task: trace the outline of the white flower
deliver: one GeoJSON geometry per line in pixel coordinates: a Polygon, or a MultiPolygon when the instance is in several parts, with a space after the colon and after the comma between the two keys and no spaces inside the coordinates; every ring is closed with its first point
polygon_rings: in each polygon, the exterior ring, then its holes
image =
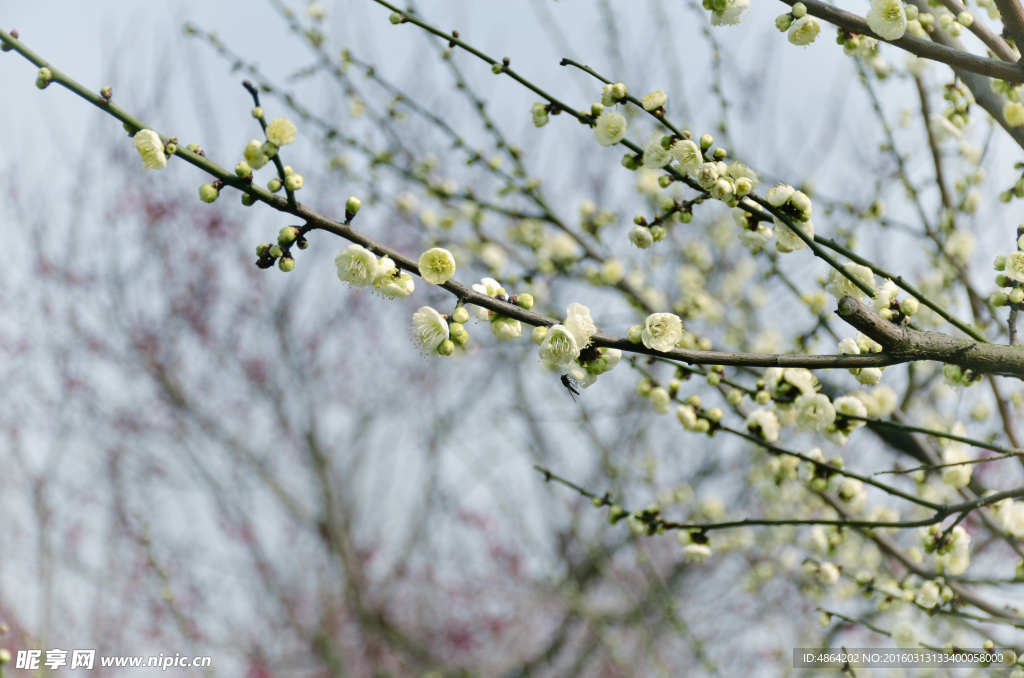
{"type": "Polygon", "coordinates": [[[677,417],[682,425],[687,430],[692,431],[696,430],[698,420],[695,411],[691,405],[681,405],[677,410],[677,417]]]}
{"type": "MultiPolygon", "coordinates": [[[[727,166],[726,174],[736,180],[743,178],[749,179],[751,183],[751,190],[756,189],[759,183],[759,178],[757,173],[744,164],[740,163],[732,163],[727,166]]],[[[757,209],[761,209],[759,205],[757,209]]]]}
{"type": "Polygon", "coordinates": [[[719,179],[709,190],[711,197],[724,202],[729,202],[735,191],[734,185],[729,181],[725,179],[719,179]]]}
{"type": "Polygon", "coordinates": [[[962,262],[968,262],[974,254],[976,243],[976,237],[972,232],[964,230],[957,230],[951,234],[944,244],[943,249],[947,255],[958,258],[962,262]]]}
{"type": "Polygon", "coordinates": [[[404,272],[400,273],[397,272],[381,284],[378,289],[381,295],[393,299],[397,298],[402,299],[406,298],[412,294],[415,288],[414,278],[409,274],[404,272]]]}
{"type": "Polygon", "coordinates": [[[699,166],[696,172],[696,180],[703,190],[707,190],[716,184],[719,178],[717,163],[713,162],[705,162],[699,166]]]}
{"type": "Polygon", "coordinates": [[[907,27],[907,18],[905,8],[902,0],[871,0],[871,7],[866,16],[867,22],[872,31],[883,39],[892,41],[903,37],[907,27]]]}
{"type": "Polygon", "coordinates": [[[307,6],[306,14],[311,18],[318,20],[323,20],[326,13],[324,6],[321,2],[312,2],[307,6]]]}
{"type": "Polygon", "coordinates": [[[1008,126],[1013,127],[1021,127],[1024,123],[1024,105],[1017,102],[1007,102],[1004,106],[1003,114],[1008,126]]]}
{"type": "Polygon", "coordinates": [[[774,207],[780,207],[788,202],[789,198],[794,194],[795,190],[793,187],[787,184],[779,184],[768,190],[765,196],[767,202],[774,207]]]}
{"type": "Polygon", "coordinates": [[[613,92],[614,86],[613,84],[607,84],[602,87],[602,93],[601,102],[603,106],[608,107],[615,105],[617,101],[614,96],[613,92]]]}
{"type": "Polygon", "coordinates": [[[936,113],[932,113],[928,119],[929,129],[934,137],[940,142],[952,138],[958,141],[962,140],[963,136],[962,132],[947,118],[943,115],[936,113]]]}
{"type": "Polygon", "coordinates": [[[535,103],[531,110],[534,125],[538,128],[545,126],[549,121],[549,115],[544,103],[535,103]]]}
{"type": "Polygon", "coordinates": [[[647,348],[659,351],[669,351],[682,339],[684,330],[680,318],[676,315],[669,313],[657,313],[647,316],[642,334],[642,342],[647,348]]]}
{"type": "Polygon", "coordinates": [[[496,314],[494,314],[491,319],[489,325],[491,331],[499,340],[508,341],[512,339],[517,338],[521,335],[521,325],[520,321],[496,314]]]}
{"type": "MultiPolygon", "coordinates": [[[[878,40],[869,36],[861,35],[856,39],[856,43],[852,48],[844,44],[844,54],[853,57],[865,57],[876,47],[878,40]]],[[[908,59],[908,69],[910,68],[908,59]]],[[[917,60],[922,62],[925,60],[917,60]]]]}
{"type": "Polygon", "coordinates": [[[595,136],[599,144],[606,146],[614,145],[620,142],[625,136],[628,127],[626,119],[622,114],[611,112],[606,110],[598,117],[595,132],[595,136]]]}
{"type": "MultiPolygon", "coordinates": [[[[843,396],[835,399],[834,404],[837,416],[852,415],[863,417],[867,417],[867,410],[864,404],[858,398],[851,396],[843,396]]],[[[865,425],[865,421],[855,420],[851,420],[849,423],[851,430],[865,425]]]]}
{"type": "Polygon", "coordinates": [[[931,609],[939,602],[940,590],[938,584],[930,580],[923,583],[916,597],[917,604],[927,609],[931,609]]]}
{"type": "Polygon", "coordinates": [[[882,372],[879,368],[870,367],[868,368],[861,368],[856,375],[858,382],[867,386],[872,386],[881,382],[882,372]]]}
{"type": "Polygon", "coordinates": [[[657,414],[667,414],[671,406],[671,399],[667,390],[663,387],[655,387],[650,394],[650,399],[654,409],[657,414]]]}
{"type": "Polygon", "coordinates": [[[452,253],[445,249],[436,247],[430,249],[422,254],[418,261],[418,267],[421,277],[429,283],[437,285],[443,284],[453,277],[456,267],[456,263],[452,253]]]}
{"type": "Polygon", "coordinates": [[[970,552],[969,547],[971,539],[962,526],[958,525],[952,531],[953,545],[944,555],[936,556],[935,560],[937,566],[940,571],[956,576],[963,574],[970,566],[970,552]]]}
{"type": "Polygon", "coordinates": [[[692,543],[684,546],[682,550],[685,562],[689,564],[699,564],[708,561],[712,556],[712,550],[708,545],[692,543]]]}
{"type": "Polygon", "coordinates": [[[889,386],[882,385],[875,388],[872,394],[877,404],[878,411],[876,416],[881,417],[886,417],[892,414],[895,410],[898,404],[898,397],[895,391],[889,386]]]}
{"type": "MultiPolygon", "coordinates": [[[[491,278],[485,278],[481,280],[481,284],[473,284],[472,289],[477,292],[493,298],[505,292],[504,288],[495,280],[491,278]]],[[[472,313],[480,320],[489,321],[491,317],[491,311],[475,304],[468,305],[472,313]]]]}
{"type": "MultiPolygon", "coordinates": [[[[738,233],[738,239],[742,244],[753,252],[757,252],[761,249],[770,241],[773,236],[773,231],[762,223],[758,223],[756,229],[744,228],[738,233]]],[[[740,208],[733,208],[738,210],[740,208]]]]}
{"type": "MultiPolygon", "coordinates": [[[[847,295],[859,298],[865,296],[863,291],[852,282],[844,275],[835,269],[830,269],[829,276],[831,283],[825,289],[838,300],[847,295]]],[[[854,277],[868,285],[873,290],[876,286],[874,275],[870,268],[851,262],[843,264],[845,270],[854,277]]]]}
{"type": "Polygon", "coordinates": [[[679,164],[679,171],[684,174],[692,175],[696,173],[704,161],[702,153],[698,145],[691,140],[685,139],[676,142],[672,147],[672,152],[676,160],[679,164]]]}
{"type": "Polygon", "coordinates": [[[1014,502],[1011,498],[1000,502],[996,515],[997,519],[1002,523],[1005,529],[1017,538],[1024,538],[1024,503],[1014,502]]]}
{"type": "Polygon", "coordinates": [[[741,23],[750,5],[749,0],[734,0],[724,11],[712,11],[711,23],[713,26],[734,25],[741,23]]]}
{"type": "Polygon", "coordinates": [[[643,166],[652,169],[659,169],[664,167],[672,161],[672,152],[661,143],[664,136],[660,133],[655,133],[648,137],[644,145],[643,158],[643,166]]]}
{"type": "Polygon", "coordinates": [[[640,249],[646,249],[652,246],[653,242],[653,236],[648,228],[641,226],[636,226],[629,232],[629,239],[633,245],[640,249]]]}
{"type": "Polygon", "coordinates": [[[580,384],[583,388],[587,388],[595,383],[597,379],[597,375],[593,374],[576,361],[565,368],[567,373],[576,383],[580,384]]]}
{"type": "Polygon", "coordinates": [[[818,569],[818,577],[823,586],[830,587],[836,584],[840,577],[840,572],[836,565],[826,561],[821,564],[818,569]]]}
{"type": "Polygon", "coordinates": [[[136,133],[134,139],[133,144],[143,160],[145,164],[145,172],[151,169],[160,170],[166,167],[167,163],[167,158],[164,145],[159,136],[155,131],[148,129],[143,129],[136,133]]]}
{"type": "Polygon", "coordinates": [[[336,256],[335,262],[339,279],[355,287],[363,287],[372,285],[377,272],[378,261],[375,255],[368,249],[353,243],[336,256]]]}
{"type": "Polygon", "coordinates": [[[838,345],[838,354],[846,354],[857,355],[861,352],[856,342],[851,338],[844,338],[838,345]]]}
{"type": "Polygon", "coordinates": [[[812,431],[822,431],[835,420],[836,412],[828,397],[822,394],[813,394],[804,394],[798,397],[795,402],[797,423],[801,428],[812,431]]]}
{"type": "Polygon", "coordinates": [[[812,394],[820,388],[820,383],[811,371],[805,368],[785,368],[782,372],[782,379],[797,388],[801,394],[812,394]]]}
{"type": "Polygon", "coordinates": [[[263,144],[256,140],[251,140],[244,149],[244,156],[246,161],[254,171],[264,167],[270,158],[264,154],[262,149],[263,144]]]}
{"type": "Polygon", "coordinates": [[[1024,283],[1024,252],[1016,251],[1007,256],[1004,269],[1004,274],[1010,279],[1020,283],[1024,283]]]}
{"type": "Polygon", "coordinates": [[[643,107],[646,111],[654,111],[667,103],[667,94],[662,90],[656,90],[643,97],[641,100],[643,107]]]}
{"type": "MultiPolygon", "coordinates": [[[[802,239],[784,222],[773,216],[773,222],[775,226],[776,244],[777,250],[782,253],[789,253],[798,250],[804,249],[809,247],[807,243],[802,239]]],[[[794,220],[794,223],[808,238],[813,239],[814,235],[814,230],[813,223],[809,221],[805,222],[794,220]]]]}
{"type": "Polygon", "coordinates": [[[888,279],[879,287],[873,300],[872,304],[875,311],[880,311],[885,308],[889,308],[891,301],[897,297],[899,290],[892,280],[888,279]]]}
{"type": "MultiPolygon", "coordinates": [[[[973,466],[969,464],[964,464],[942,468],[942,479],[944,483],[956,488],[964,487],[970,482],[973,466]]],[[[963,444],[955,441],[950,443],[942,455],[943,463],[948,464],[972,460],[971,456],[966,452],[963,444]]],[[[963,434],[956,431],[958,427],[954,426],[954,434],[963,434]]]]}
{"type": "Polygon", "coordinates": [[[752,411],[748,416],[746,420],[746,427],[753,433],[759,433],[762,438],[769,443],[773,443],[778,440],[780,425],[777,416],[774,412],[761,408],[752,411]]]}
{"type": "Polygon", "coordinates": [[[790,43],[800,46],[806,46],[813,42],[816,38],[820,31],[820,25],[817,19],[810,15],[805,15],[792,23],[788,33],[788,39],[790,43]]]}
{"type": "Polygon", "coordinates": [[[449,330],[447,321],[434,309],[426,306],[421,308],[413,315],[414,339],[420,346],[421,352],[426,355],[436,352],[438,346],[449,337],[449,330]]]}
{"type": "Polygon", "coordinates": [[[916,630],[908,621],[903,621],[896,624],[891,630],[891,637],[895,644],[900,648],[909,649],[918,647],[918,638],[916,630]]]}
{"type": "Polygon", "coordinates": [[[550,327],[539,349],[540,358],[556,365],[564,366],[579,358],[580,351],[578,345],[572,333],[561,324],[550,327]]]}
{"type": "Polygon", "coordinates": [[[567,316],[563,326],[573,335],[576,340],[577,344],[581,349],[589,346],[591,337],[596,330],[596,326],[590,314],[589,308],[578,303],[572,303],[567,310],[567,316]]]}
{"type": "Polygon", "coordinates": [[[293,143],[296,137],[297,131],[295,126],[284,117],[280,117],[273,120],[268,124],[265,132],[268,140],[279,147],[293,143]]]}

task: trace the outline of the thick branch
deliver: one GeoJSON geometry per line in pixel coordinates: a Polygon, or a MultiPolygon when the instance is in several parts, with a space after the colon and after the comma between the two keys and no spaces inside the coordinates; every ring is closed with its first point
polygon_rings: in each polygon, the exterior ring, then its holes
{"type": "Polygon", "coordinates": [[[859,301],[849,296],[844,296],[839,303],[837,314],[852,326],[883,346],[885,352],[900,362],[920,360],[932,360],[955,364],[979,373],[1002,374],[1024,379],[1024,349],[1014,346],[1005,346],[954,337],[936,332],[920,331],[893,324],[859,301]]]}
{"type": "MultiPolygon", "coordinates": [[[[1018,62],[1020,58],[1019,54],[1000,36],[992,31],[984,22],[975,20],[968,29],[986,45],[1000,60],[1012,63],[1018,62]]],[[[941,0],[943,5],[954,15],[958,15],[962,12],[969,11],[959,0],[941,0]]]]}
{"type": "Polygon", "coordinates": [[[1024,9],[1018,0],[995,0],[995,3],[1000,13],[1002,21],[1016,44],[1020,48],[1024,43],[1024,9]]]}
{"type": "MultiPolygon", "coordinates": [[[[1015,83],[1024,83],[1024,69],[1017,65],[979,56],[942,44],[919,38],[908,33],[901,38],[888,42],[918,56],[947,64],[958,69],[1015,83]]],[[[874,37],[883,42],[885,40],[872,32],[864,18],[856,14],[850,13],[815,0],[803,0],[809,14],[855,33],[874,37]]],[[[791,6],[798,0],[781,0],[791,6]]]]}

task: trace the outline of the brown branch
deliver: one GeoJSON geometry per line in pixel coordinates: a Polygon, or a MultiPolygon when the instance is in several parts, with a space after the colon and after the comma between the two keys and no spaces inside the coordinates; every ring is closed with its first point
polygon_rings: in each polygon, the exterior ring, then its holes
{"type": "Polygon", "coordinates": [[[1019,49],[1024,45],[1024,8],[1018,0],[995,0],[995,3],[1000,13],[1002,21],[1019,49]]]}
{"type": "MultiPolygon", "coordinates": [[[[887,41],[872,32],[864,18],[856,14],[850,13],[815,0],[802,0],[809,14],[857,34],[867,35],[892,44],[918,56],[940,62],[962,70],[1015,83],[1024,83],[1024,69],[1014,64],[978,56],[944,44],[937,40],[933,41],[926,40],[907,34],[897,40],[887,41]]],[[[799,0],[781,0],[791,6],[799,0]]],[[[1014,0],[1003,0],[1009,2],[1014,0]]]]}
{"type": "MultiPolygon", "coordinates": [[[[1017,63],[1020,58],[1019,54],[999,35],[993,32],[984,22],[975,20],[968,29],[973,33],[1001,60],[1010,63],[1017,63]]],[[[962,12],[969,11],[959,0],[941,0],[943,5],[954,15],[958,15],[962,12]]]]}

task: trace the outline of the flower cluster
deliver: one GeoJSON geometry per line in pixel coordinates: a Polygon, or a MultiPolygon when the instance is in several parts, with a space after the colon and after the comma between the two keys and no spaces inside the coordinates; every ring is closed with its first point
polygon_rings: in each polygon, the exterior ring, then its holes
{"type": "MultiPolygon", "coordinates": [[[[767,191],[765,198],[770,205],[783,214],[809,239],[814,239],[814,228],[810,219],[812,215],[812,204],[810,198],[803,192],[795,189],[787,184],[779,184],[767,191]]],[[[773,214],[773,221],[775,226],[776,248],[780,253],[788,253],[809,247],[807,242],[802,238],[781,219],[773,214]]]]}
{"type": "Polygon", "coordinates": [[[711,22],[712,26],[738,25],[745,17],[750,5],[750,0],[703,0],[703,7],[711,12],[711,22]]]}

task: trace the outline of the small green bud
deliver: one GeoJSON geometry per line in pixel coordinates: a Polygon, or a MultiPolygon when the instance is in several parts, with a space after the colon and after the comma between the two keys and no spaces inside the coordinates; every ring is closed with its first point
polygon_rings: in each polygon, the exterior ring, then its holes
{"type": "Polygon", "coordinates": [[[780,32],[784,32],[788,31],[792,23],[792,18],[790,14],[782,14],[777,17],[775,21],[775,26],[780,32]]]}
{"type": "Polygon", "coordinates": [[[531,336],[531,340],[538,346],[542,344],[548,332],[548,327],[544,326],[538,326],[532,331],[531,336]]]}
{"type": "Polygon", "coordinates": [[[401,23],[403,18],[401,14],[397,12],[394,12],[389,16],[389,20],[393,25],[397,25],[401,23]]]}
{"type": "Polygon", "coordinates": [[[727,151],[722,148],[716,148],[713,153],[713,156],[715,160],[720,162],[724,160],[727,156],[727,151]]]}
{"type": "Polygon", "coordinates": [[[706,375],[706,383],[711,386],[717,386],[721,381],[721,376],[717,373],[711,372],[706,375]]]}
{"type": "Polygon", "coordinates": [[[696,394],[691,394],[686,400],[685,402],[695,408],[700,408],[702,403],[700,396],[696,394]]]}
{"type": "Polygon", "coordinates": [[[469,340],[469,334],[462,323],[454,322],[449,324],[449,332],[451,340],[455,345],[462,346],[469,340]]]}
{"type": "Polygon", "coordinates": [[[263,108],[257,106],[252,109],[252,116],[258,119],[263,117],[264,113],[263,108]]]}
{"type": "Polygon", "coordinates": [[[692,222],[693,216],[692,212],[685,211],[679,213],[679,218],[682,223],[687,224],[692,222]]]}
{"type": "Polygon", "coordinates": [[[503,68],[501,64],[495,63],[492,67],[491,69],[493,74],[500,74],[503,72],[503,68]]]}
{"type": "Polygon", "coordinates": [[[617,100],[621,100],[625,98],[627,93],[626,86],[622,83],[618,83],[613,86],[612,91],[612,96],[617,100]]]}
{"type": "Polygon", "coordinates": [[[44,67],[39,69],[37,76],[36,85],[39,89],[44,89],[49,85],[52,80],[52,71],[48,68],[44,67]]]}
{"type": "Polygon", "coordinates": [[[455,344],[450,339],[446,339],[439,344],[437,350],[438,354],[442,356],[449,356],[453,354],[455,349],[455,344]]]}
{"type": "Polygon", "coordinates": [[[642,214],[638,214],[633,218],[633,223],[639,226],[642,226],[648,224],[645,218],[642,214]]]}
{"type": "Polygon", "coordinates": [[[904,300],[901,304],[901,310],[904,315],[909,316],[916,315],[919,310],[919,301],[915,298],[911,297],[904,300]]]}
{"type": "Polygon", "coordinates": [[[299,229],[293,226],[286,226],[280,230],[278,240],[279,245],[283,247],[287,247],[293,243],[299,237],[299,229]]]}
{"type": "Polygon", "coordinates": [[[256,251],[258,257],[263,258],[268,255],[269,251],[271,248],[270,244],[265,243],[257,246],[256,251]]]}
{"type": "Polygon", "coordinates": [[[195,143],[191,143],[186,146],[187,150],[191,152],[196,153],[200,150],[200,148],[199,144],[195,143]]]}
{"type": "Polygon", "coordinates": [[[817,477],[812,480],[811,484],[811,488],[817,492],[824,492],[827,488],[828,484],[826,479],[819,477],[817,477]]]}
{"type": "Polygon", "coordinates": [[[918,19],[919,13],[919,9],[915,5],[911,4],[906,4],[905,11],[908,21],[912,21],[918,19]]]}
{"type": "Polygon", "coordinates": [[[995,278],[995,282],[998,287],[1007,287],[1011,285],[1009,278],[1005,274],[999,273],[995,278]]]}
{"type": "Polygon", "coordinates": [[[805,4],[801,2],[796,2],[792,7],[792,14],[795,19],[799,19],[807,14],[807,8],[805,4]]]}
{"type": "Polygon", "coordinates": [[[309,246],[309,241],[304,238],[300,238],[296,244],[300,250],[306,250],[309,246]]]}
{"type": "Polygon", "coordinates": [[[699,142],[700,147],[702,151],[706,151],[712,146],[713,142],[713,138],[710,134],[705,134],[700,137],[699,142]]]}
{"type": "Polygon", "coordinates": [[[531,310],[534,305],[534,299],[532,295],[527,293],[528,294],[521,294],[517,295],[517,305],[526,310],[531,310]]]}
{"type": "Polygon", "coordinates": [[[304,181],[302,176],[294,173],[287,176],[285,180],[285,187],[292,192],[302,188],[304,181]]]}
{"type": "Polygon", "coordinates": [[[996,292],[991,295],[990,299],[992,303],[995,307],[1000,307],[1004,306],[1008,302],[1008,298],[1006,294],[1002,292],[996,292]]]}
{"type": "Polygon", "coordinates": [[[294,173],[292,168],[289,166],[284,166],[284,173],[286,177],[294,173]]]}
{"type": "Polygon", "coordinates": [[[292,271],[295,267],[295,260],[290,257],[282,257],[279,261],[279,269],[284,272],[288,272],[292,271]]]}
{"type": "Polygon", "coordinates": [[[724,416],[724,411],[720,408],[714,408],[707,412],[706,416],[711,422],[716,424],[720,422],[724,416]]]}
{"type": "Polygon", "coordinates": [[[257,200],[251,195],[247,193],[242,193],[241,197],[241,201],[244,206],[252,206],[257,200]]]}
{"type": "Polygon", "coordinates": [[[672,177],[668,175],[661,175],[658,180],[659,186],[664,189],[668,187],[673,181],[672,177]]]}
{"type": "Polygon", "coordinates": [[[268,190],[273,193],[279,192],[283,184],[279,178],[274,178],[268,182],[268,190]]]}
{"type": "Polygon", "coordinates": [[[764,390],[761,390],[756,393],[755,397],[755,401],[760,405],[766,405],[770,403],[772,399],[770,393],[764,390]]]}
{"type": "Polygon", "coordinates": [[[625,510],[620,506],[616,505],[610,507],[608,519],[610,524],[614,525],[621,521],[627,514],[625,510]]]}
{"type": "Polygon", "coordinates": [[[640,344],[642,340],[643,326],[635,325],[630,327],[627,333],[627,337],[630,342],[634,344],[640,344]]]}
{"type": "Polygon", "coordinates": [[[893,316],[892,311],[888,308],[884,308],[879,311],[879,314],[883,319],[892,321],[893,316]]]}
{"type": "Polygon", "coordinates": [[[739,405],[742,401],[745,394],[742,390],[738,389],[734,389],[729,392],[726,397],[727,401],[731,406],[735,407],[739,405]]]}
{"type": "Polygon", "coordinates": [[[590,111],[592,117],[599,117],[603,113],[604,109],[604,105],[600,103],[593,103],[591,107],[591,113],[590,111]]]}
{"type": "Polygon", "coordinates": [[[957,22],[964,26],[969,28],[973,23],[973,16],[970,12],[966,11],[960,11],[957,16],[957,22]]]}
{"type": "Polygon", "coordinates": [[[345,208],[347,217],[350,218],[358,213],[361,208],[361,200],[356,197],[351,197],[346,201],[345,208]]]}
{"type": "Polygon", "coordinates": [[[1000,271],[1005,270],[1006,256],[1000,255],[995,258],[993,265],[995,270],[1000,271]]]}
{"type": "Polygon", "coordinates": [[[1019,287],[1013,289],[1008,296],[1010,303],[1015,304],[1020,304],[1024,299],[1024,289],[1019,287]]]}
{"type": "Polygon", "coordinates": [[[267,141],[262,144],[261,149],[261,153],[268,158],[272,158],[277,155],[278,151],[278,146],[271,142],[267,141]]]}
{"type": "Polygon", "coordinates": [[[274,245],[269,248],[268,253],[271,258],[277,258],[282,256],[283,252],[282,247],[274,245]]]}
{"type": "Polygon", "coordinates": [[[649,397],[654,387],[653,386],[648,378],[642,376],[635,389],[636,394],[640,397],[645,398],[649,397]]]}
{"type": "Polygon", "coordinates": [[[468,310],[464,307],[460,306],[454,310],[451,317],[453,322],[463,324],[469,321],[469,315],[468,310]]]}
{"type": "Polygon", "coordinates": [[[633,154],[627,153],[622,158],[621,162],[622,166],[631,171],[637,170],[641,166],[636,162],[636,158],[633,154]]]}
{"type": "Polygon", "coordinates": [[[235,173],[239,178],[244,179],[252,175],[252,170],[248,163],[244,161],[242,161],[237,164],[235,169],[235,173]]]}
{"type": "Polygon", "coordinates": [[[201,200],[206,203],[213,203],[219,196],[219,190],[214,187],[212,183],[208,183],[200,186],[199,191],[199,195],[201,200]]]}
{"type": "Polygon", "coordinates": [[[165,148],[165,153],[168,155],[172,155],[176,153],[177,149],[176,144],[168,143],[165,148]]]}

